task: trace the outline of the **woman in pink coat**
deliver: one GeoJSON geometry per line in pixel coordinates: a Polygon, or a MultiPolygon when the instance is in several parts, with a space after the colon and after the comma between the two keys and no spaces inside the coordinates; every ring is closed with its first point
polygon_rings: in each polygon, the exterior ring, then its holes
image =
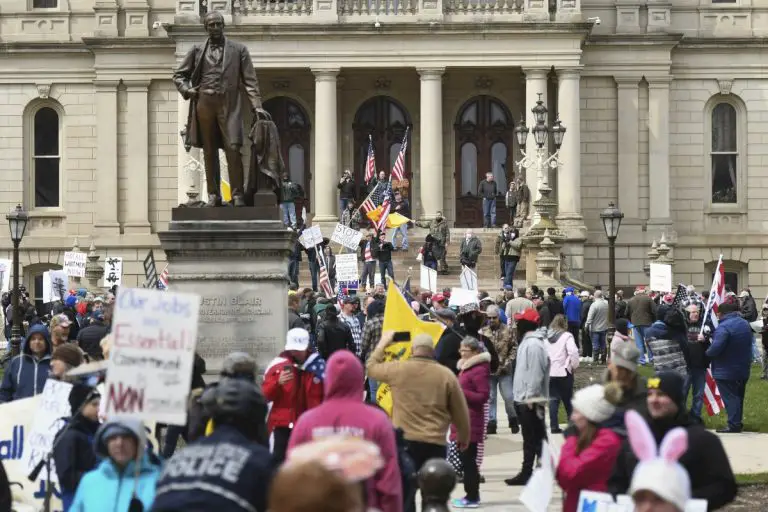
{"type": "MultiPolygon", "coordinates": [[[[484,344],[475,338],[467,336],[462,340],[459,351],[461,358],[457,365],[460,372],[458,378],[469,409],[471,433],[469,446],[460,446],[464,478],[463,483],[466,497],[452,500],[453,508],[477,508],[480,503],[479,491],[480,477],[477,459],[478,443],[483,440],[485,432],[485,424],[484,407],[490,396],[490,369],[491,355],[485,349],[484,344]]],[[[454,426],[451,426],[451,440],[456,442],[456,431],[454,426]]]]}

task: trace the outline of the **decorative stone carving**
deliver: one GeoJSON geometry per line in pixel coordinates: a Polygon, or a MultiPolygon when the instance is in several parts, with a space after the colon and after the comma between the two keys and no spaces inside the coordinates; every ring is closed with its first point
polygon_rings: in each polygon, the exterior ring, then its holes
{"type": "Polygon", "coordinates": [[[50,91],[53,84],[47,83],[37,83],[36,86],[38,93],[38,97],[41,99],[48,99],[50,95],[50,91]]]}
{"type": "Polygon", "coordinates": [[[717,79],[719,89],[721,95],[730,95],[732,88],[734,80],[717,79]]]}
{"type": "Polygon", "coordinates": [[[617,33],[638,33],[641,31],[640,22],[640,6],[636,3],[626,4],[625,6],[624,2],[618,2],[616,6],[617,25],[616,29],[617,33]]]}
{"type": "Polygon", "coordinates": [[[391,79],[390,79],[386,77],[380,77],[375,80],[375,81],[374,85],[377,90],[389,90],[391,86],[391,79]]]}
{"type": "Polygon", "coordinates": [[[273,88],[277,90],[286,90],[290,88],[290,79],[281,78],[279,79],[274,79],[271,83],[273,88]]]}
{"type": "Polygon", "coordinates": [[[482,90],[487,90],[491,88],[493,84],[493,80],[490,77],[483,75],[480,76],[475,79],[475,87],[482,90]]]}
{"type": "Polygon", "coordinates": [[[699,8],[700,20],[699,24],[700,28],[700,35],[705,36],[752,36],[752,27],[751,12],[737,8],[729,9],[719,8],[699,8]]]}

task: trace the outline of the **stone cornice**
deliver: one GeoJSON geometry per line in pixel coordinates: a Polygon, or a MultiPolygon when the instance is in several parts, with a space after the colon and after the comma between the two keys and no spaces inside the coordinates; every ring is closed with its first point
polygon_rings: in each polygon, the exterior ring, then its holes
{"type": "Polygon", "coordinates": [[[679,45],[684,38],[683,34],[670,34],[653,33],[649,34],[626,34],[604,35],[590,35],[584,44],[589,47],[614,46],[641,46],[646,47],[650,46],[663,48],[666,47],[673,48],[679,45]]]}
{"type": "Polygon", "coordinates": [[[764,51],[768,42],[768,38],[728,38],[718,37],[698,38],[686,37],[680,43],[677,48],[679,50],[699,49],[718,50],[727,50],[742,51],[746,49],[754,49],[764,51]]]}
{"type": "Polygon", "coordinates": [[[175,42],[167,37],[161,37],[152,36],[148,37],[138,37],[130,38],[120,37],[116,38],[108,37],[82,37],[83,45],[91,51],[115,51],[136,50],[157,49],[167,48],[168,49],[175,49],[175,42]]]}

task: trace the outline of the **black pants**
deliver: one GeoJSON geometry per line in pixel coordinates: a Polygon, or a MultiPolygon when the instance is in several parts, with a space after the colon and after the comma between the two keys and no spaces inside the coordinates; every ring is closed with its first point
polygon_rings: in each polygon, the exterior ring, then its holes
{"type": "Polygon", "coordinates": [[[477,460],[478,442],[472,442],[464,452],[459,451],[463,469],[463,481],[465,493],[465,498],[469,501],[479,501],[479,491],[480,479],[479,470],[477,466],[477,460]]]}
{"type": "Polygon", "coordinates": [[[580,347],[580,322],[568,322],[568,330],[573,336],[578,349],[580,347]]]}
{"type": "Polygon", "coordinates": [[[582,355],[585,357],[593,357],[593,351],[591,339],[589,332],[585,329],[582,329],[582,334],[584,343],[582,345],[582,355]]]}
{"type": "Polygon", "coordinates": [[[541,457],[542,442],[547,439],[545,428],[544,415],[545,411],[543,405],[537,404],[532,407],[526,404],[518,404],[518,418],[520,423],[523,439],[523,458],[522,473],[530,476],[533,471],[534,464],[536,457],[541,457]]]}
{"type": "Polygon", "coordinates": [[[273,460],[275,465],[279,466],[285,461],[287,449],[291,433],[291,429],[286,427],[276,427],[273,432],[273,460]]]}
{"type": "MultiPolygon", "coordinates": [[[[406,441],[406,448],[408,453],[412,459],[417,473],[428,460],[435,458],[445,459],[447,452],[447,447],[444,445],[439,445],[415,441],[406,441]]],[[[406,506],[406,512],[416,512],[415,498],[406,506]]],[[[422,508],[424,508],[423,497],[422,498],[422,508]]]]}
{"type": "Polygon", "coordinates": [[[180,436],[186,442],[188,442],[187,434],[187,430],[184,426],[169,425],[166,430],[164,442],[162,446],[161,454],[164,459],[170,459],[174,453],[180,436]]]}
{"type": "Polygon", "coordinates": [[[549,381],[550,393],[549,409],[550,419],[550,428],[555,429],[559,427],[558,418],[559,404],[562,400],[568,419],[572,412],[572,408],[571,401],[573,392],[574,382],[573,374],[569,374],[564,377],[550,377],[549,381]]]}

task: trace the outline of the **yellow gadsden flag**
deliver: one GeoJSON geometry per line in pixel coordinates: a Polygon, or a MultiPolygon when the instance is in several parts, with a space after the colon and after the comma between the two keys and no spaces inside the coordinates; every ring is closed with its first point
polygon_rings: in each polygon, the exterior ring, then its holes
{"type": "MultiPolygon", "coordinates": [[[[410,219],[396,212],[393,212],[388,215],[386,227],[389,228],[394,228],[412,221],[410,219]]],[[[382,211],[382,207],[380,206],[375,209],[367,213],[367,217],[374,222],[376,222],[380,219],[382,211]]]]}
{"type": "MultiPolygon", "coordinates": [[[[425,333],[431,336],[436,345],[444,329],[444,324],[424,321],[418,318],[398,288],[391,281],[387,295],[382,332],[393,331],[398,332],[409,331],[412,339],[418,334],[425,333]]],[[[385,361],[405,360],[411,356],[411,342],[394,342],[385,349],[385,361]]],[[[377,402],[391,417],[392,411],[392,397],[389,385],[381,383],[378,388],[376,396],[377,402]]]]}

